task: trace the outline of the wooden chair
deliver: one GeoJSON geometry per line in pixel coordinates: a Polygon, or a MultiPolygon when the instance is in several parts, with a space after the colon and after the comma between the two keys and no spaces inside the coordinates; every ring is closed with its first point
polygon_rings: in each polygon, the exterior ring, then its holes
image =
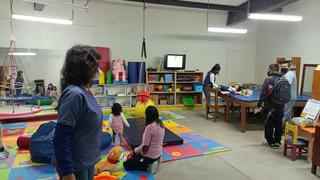
{"type": "Polygon", "coordinates": [[[215,123],[218,119],[219,109],[223,109],[224,110],[225,118],[225,122],[226,120],[226,104],[222,102],[219,102],[219,95],[218,97],[219,90],[216,88],[207,88],[207,89],[210,93],[211,94],[210,97],[208,97],[207,96],[206,103],[206,119],[208,119],[209,114],[213,116],[214,118],[215,123]],[[211,102],[210,100],[210,105],[209,102],[209,98],[210,98],[211,102]],[[213,111],[210,110],[213,109],[213,111]]]}
{"type": "Polygon", "coordinates": [[[311,173],[316,174],[317,170],[317,167],[320,166],[320,126],[316,126],[315,128],[316,128],[315,132],[313,148],[312,162],[312,166],[311,173]]]}
{"type": "Polygon", "coordinates": [[[308,154],[308,142],[302,139],[298,138],[298,127],[297,125],[293,125],[287,122],[285,126],[285,133],[284,146],[283,153],[286,157],[287,153],[287,149],[291,149],[291,158],[293,161],[297,159],[297,155],[298,156],[305,154],[308,154]]]}

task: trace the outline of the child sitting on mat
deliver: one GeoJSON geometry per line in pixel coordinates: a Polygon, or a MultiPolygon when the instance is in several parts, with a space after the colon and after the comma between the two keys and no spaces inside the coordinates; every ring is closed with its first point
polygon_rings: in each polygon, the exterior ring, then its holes
{"type": "Polygon", "coordinates": [[[114,103],[111,110],[111,114],[109,118],[108,124],[108,128],[112,127],[111,128],[113,132],[113,143],[115,143],[115,139],[117,134],[120,138],[120,145],[124,144],[123,143],[123,131],[124,127],[123,124],[125,124],[128,128],[129,126],[129,124],[124,115],[122,112],[122,106],[118,103],[114,103]]]}
{"type": "Polygon", "coordinates": [[[162,147],[165,133],[165,129],[163,124],[159,117],[158,109],[154,106],[148,106],[145,111],[146,121],[146,126],[143,135],[142,144],[138,147],[134,149],[133,154],[131,158],[124,162],[124,168],[127,170],[140,170],[144,171],[148,170],[151,174],[155,174],[158,170],[160,164],[160,160],[162,152],[162,147]]]}

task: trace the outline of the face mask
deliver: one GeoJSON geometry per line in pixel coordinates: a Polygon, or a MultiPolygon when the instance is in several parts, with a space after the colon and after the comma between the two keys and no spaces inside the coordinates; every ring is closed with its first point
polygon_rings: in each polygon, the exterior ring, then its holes
{"type": "Polygon", "coordinates": [[[267,76],[271,76],[272,73],[268,71],[267,74],[267,76]]]}
{"type": "Polygon", "coordinates": [[[91,88],[93,85],[93,80],[89,81],[88,86],[89,84],[89,88],[91,88]]]}
{"type": "Polygon", "coordinates": [[[288,72],[288,68],[282,68],[281,71],[282,74],[286,74],[288,72]]]}

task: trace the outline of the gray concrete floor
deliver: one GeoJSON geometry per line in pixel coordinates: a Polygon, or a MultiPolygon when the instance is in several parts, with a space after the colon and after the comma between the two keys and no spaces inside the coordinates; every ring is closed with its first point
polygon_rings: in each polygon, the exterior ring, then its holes
{"type": "Polygon", "coordinates": [[[204,119],[204,111],[197,110],[195,111],[177,111],[175,112],[188,118],[175,121],[190,128],[211,139],[215,140],[232,148],[231,152],[226,152],[174,161],[161,164],[160,170],[155,176],[157,180],[203,180],[207,179],[228,180],[248,180],[246,179],[260,180],[319,180],[319,175],[318,177],[310,173],[311,165],[306,162],[306,158],[300,158],[295,161],[291,161],[291,159],[282,155],[282,148],[277,150],[271,149],[264,144],[263,125],[265,124],[256,118],[250,118],[246,133],[240,133],[239,127],[240,125],[239,114],[234,113],[231,122],[224,122],[222,119],[217,122],[204,119]]]}

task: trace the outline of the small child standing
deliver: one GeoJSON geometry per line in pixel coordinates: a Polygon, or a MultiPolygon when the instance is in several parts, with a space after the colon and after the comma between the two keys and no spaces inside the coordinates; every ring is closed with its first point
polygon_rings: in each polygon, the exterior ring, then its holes
{"type": "Polygon", "coordinates": [[[114,103],[111,110],[111,114],[109,118],[108,124],[108,128],[112,127],[111,128],[113,132],[113,143],[115,143],[116,134],[117,135],[119,135],[120,139],[120,145],[122,144],[124,139],[123,136],[123,131],[124,127],[123,124],[125,124],[125,126],[130,127],[128,122],[125,117],[122,111],[122,106],[118,103],[114,103]]]}

